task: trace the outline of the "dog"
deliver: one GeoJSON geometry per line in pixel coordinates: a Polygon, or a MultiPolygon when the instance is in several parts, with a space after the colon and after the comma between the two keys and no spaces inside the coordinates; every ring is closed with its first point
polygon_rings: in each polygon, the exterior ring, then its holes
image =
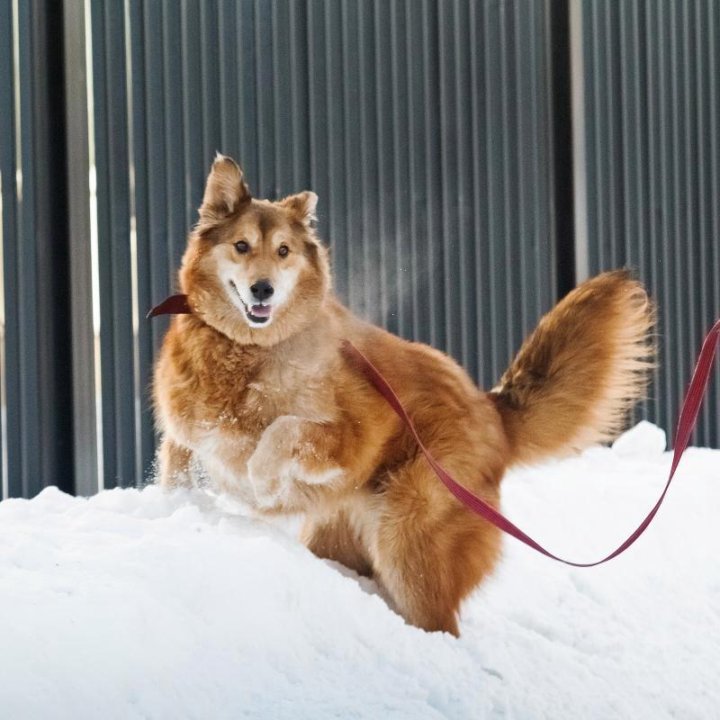
{"type": "Polygon", "coordinates": [[[252,198],[240,167],[230,158],[217,155],[208,177],[197,224],[190,233],[180,272],[180,283],[192,313],[173,317],[156,363],[153,394],[157,425],[162,438],[159,453],[159,482],[166,488],[193,484],[193,464],[198,462],[218,490],[234,494],[262,514],[304,514],[302,540],[312,552],[375,579],[396,610],[411,624],[426,630],[459,634],[458,615],[462,600],[491,572],[500,557],[500,531],[462,506],[439,481],[384,398],[341,353],[342,342],[349,339],[379,369],[401,399],[430,452],[460,482],[497,509],[502,478],[508,467],[572,453],[614,437],[644,389],[653,360],[653,308],[643,287],[625,271],[608,272],[582,283],[543,317],[493,391],[482,392],[461,367],[445,354],[424,344],[406,341],[354,316],[332,293],[328,253],[314,230],[317,196],[308,190],[274,202],[252,198]]]}

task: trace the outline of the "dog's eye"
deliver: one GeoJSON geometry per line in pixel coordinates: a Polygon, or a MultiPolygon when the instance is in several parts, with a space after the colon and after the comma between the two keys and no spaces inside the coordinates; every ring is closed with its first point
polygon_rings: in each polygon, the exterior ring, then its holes
{"type": "Polygon", "coordinates": [[[286,257],[289,253],[289,249],[287,245],[281,245],[278,250],[278,253],[280,257],[286,257]]]}
{"type": "Polygon", "coordinates": [[[250,248],[249,244],[246,241],[242,240],[235,243],[235,248],[239,254],[243,254],[247,253],[250,248]]]}

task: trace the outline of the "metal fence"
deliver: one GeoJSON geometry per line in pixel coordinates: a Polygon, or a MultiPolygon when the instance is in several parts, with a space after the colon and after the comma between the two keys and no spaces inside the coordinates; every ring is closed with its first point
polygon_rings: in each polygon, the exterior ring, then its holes
{"type": "MultiPolygon", "coordinates": [[[[644,414],[669,430],[674,424],[702,337],[720,313],[720,17],[720,4],[711,0],[689,0],[682,2],[606,2],[595,0],[582,3],[582,55],[584,62],[584,174],[587,211],[578,234],[587,245],[588,273],[625,265],[633,268],[648,287],[658,304],[659,368],[644,414]]],[[[695,437],[697,444],[720,445],[720,372],[716,371],[695,437]]]]}
{"type": "MultiPolygon", "coordinates": [[[[670,362],[645,413],[668,426],[703,324],[718,309],[717,284],[717,98],[717,47],[709,28],[718,26],[713,3],[690,2],[677,19],[666,12],[671,3],[656,4],[538,0],[237,0],[194,1],[0,0],[0,66],[11,69],[0,78],[0,127],[3,273],[3,495],[31,495],[50,482],[86,495],[104,487],[136,485],[150,472],[155,443],[148,393],[153,358],[167,321],[144,322],[145,310],[172,291],[187,230],[194,221],[207,171],[216,149],[240,159],[255,194],[272,198],[311,187],[320,195],[320,231],[331,247],[337,292],[354,310],[402,335],[448,350],[486,387],[493,384],[538,318],[584,273],[629,263],[648,281],[665,311],[669,277],[702,286],[702,306],[689,289],[674,293],[673,323],[664,322],[665,343],[685,364],[670,362]],[[647,109],[647,81],[683,71],[686,50],[655,39],[677,31],[678,20],[702,33],[692,88],[683,89],[682,147],[647,109]],[[701,261],[684,257],[669,276],[658,253],[683,230],[701,261]],[[688,202],[686,213],[672,225],[650,222],[652,201],[668,207],[682,195],[688,202]],[[683,186],[667,184],[678,163],[687,169],[683,186]]],[[[705,414],[702,442],[718,444],[718,391],[705,414]]],[[[670,109],[677,98],[666,91],[657,102],[670,109]]]]}
{"type": "Polygon", "coordinates": [[[60,6],[52,3],[1,1],[0,6],[0,237],[0,364],[0,393],[2,401],[2,496],[30,496],[51,482],[66,490],[73,490],[70,320],[67,240],[64,121],[54,110],[63,106],[62,37],[56,33],[57,22],[61,21],[60,6]]]}

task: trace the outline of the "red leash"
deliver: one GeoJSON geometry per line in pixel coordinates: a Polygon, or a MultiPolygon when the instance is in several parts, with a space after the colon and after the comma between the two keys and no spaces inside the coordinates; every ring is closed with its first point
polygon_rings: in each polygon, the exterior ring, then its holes
{"type": "Polygon", "coordinates": [[[682,408],[675,437],[675,448],[669,477],[658,501],[634,532],[615,550],[603,559],[589,563],[581,563],[565,560],[548,551],[486,502],[475,495],[451,477],[434,458],[422,441],[411,419],[395,393],[379,371],[358,349],[347,340],[343,342],[343,353],[355,366],[359,368],[385,399],[409,429],[428,462],[438,477],[458,500],[472,511],[505,532],[546,556],[575,567],[592,567],[607,562],[627,550],[642,534],[652,521],[664,500],[695,425],[702,400],[705,394],[720,335],[720,320],[718,320],[705,338],[682,408]]]}
{"type": "MultiPolygon", "coordinates": [[[[575,567],[592,567],[607,562],[627,550],[642,534],[652,521],[665,498],[682,456],[686,449],[697,419],[701,403],[706,391],[720,335],[720,320],[718,320],[705,338],[681,411],[675,438],[673,459],[668,479],[658,501],[638,527],[619,547],[603,559],[590,563],[579,563],[565,560],[549,552],[495,509],[456,481],[442,468],[422,442],[412,421],[396,394],[377,368],[348,340],[343,341],[342,351],[346,358],[359,369],[386,400],[411,432],[428,462],[438,477],[458,500],[472,511],[505,532],[546,556],[575,567]]],[[[173,295],[147,313],[148,318],[163,314],[188,314],[192,312],[185,295],[173,295]]]]}

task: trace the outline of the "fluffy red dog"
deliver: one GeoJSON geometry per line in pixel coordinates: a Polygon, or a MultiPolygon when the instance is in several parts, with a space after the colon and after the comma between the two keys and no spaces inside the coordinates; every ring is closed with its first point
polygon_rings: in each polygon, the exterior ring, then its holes
{"type": "Polygon", "coordinates": [[[156,367],[154,391],[157,422],[162,433],[160,481],[165,486],[191,483],[190,462],[196,459],[219,489],[238,495],[264,513],[305,513],[304,542],[320,557],[331,558],[380,582],[405,620],[422,628],[458,634],[457,615],[461,600],[490,572],[499,556],[500,531],[461,507],[435,476],[385,400],[340,354],[341,341],[348,338],[375,364],[395,389],[433,455],[458,481],[497,507],[500,483],[507,466],[571,452],[613,436],[644,387],[651,356],[652,309],[643,288],[623,272],[607,273],[583,283],[546,315],[492,393],[483,393],[451,358],[425,345],[408,342],[356,318],[332,296],[327,254],[312,228],[317,196],[307,191],[276,202],[252,199],[240,168],[229,158],[217,156],[208,179],[197,226],[190,235],[179,278],[193,313],[173,318],[156,367]]]}

